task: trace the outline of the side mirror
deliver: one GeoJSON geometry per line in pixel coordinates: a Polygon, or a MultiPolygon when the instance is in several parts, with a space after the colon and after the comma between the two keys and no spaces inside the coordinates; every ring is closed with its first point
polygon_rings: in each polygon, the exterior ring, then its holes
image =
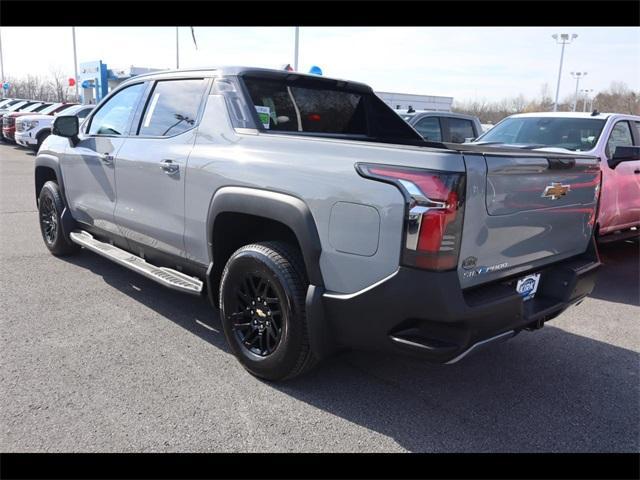
{"type": "Polygon", "coordinates": [[[610,168],[615,169],[620,163],[630,161],[636,161],[640,160],[640,146],[618,146],[612,158],[608,159],[608,164],[610,168]]]}
{"type": "Polygon", "coordinates": [[[55,118],[52,129],[52,133],[59,136],[69,138],[73,145],[75,146],[78,142],[79,124],[78,117],[70,115],[65,116],[59,116],[55,118]]]}

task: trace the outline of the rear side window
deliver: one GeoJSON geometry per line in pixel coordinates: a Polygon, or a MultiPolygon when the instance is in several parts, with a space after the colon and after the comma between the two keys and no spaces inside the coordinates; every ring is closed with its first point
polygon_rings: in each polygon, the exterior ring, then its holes
{"type": "Polygon", "coordinates": [[[166,80],[158,81],[148,100],[139,130],[139,135],[146,136],[173,136],[189,130],[195,126],[196,121],[207,81],[203,79],[187,79],[185,80],[166,80]]]}
{"type": "Polygon", "coordinates": [[[450,141],[454,143],[464,143],[467,138],[475,138],[472,121],[458,118],[450,117],[448,118],[449,124],[449,128],[451,137],[450,141]]]}
{"type": "Polygon", "coordinates": [[[422,136],[425,140],[435,142],[442,142],[442,135],[440,122],[438,117],[425,117],[416,122],[415,128],[422,136]]]}
{"type": "Polygon", "coordinates": [[[308,88],[300,86],[289,85],[283,81],[247,78],[245,82],[261,123],[265,129],[280,131],[292,131],[322,133],[355,134],[367,134],[366,114],[363,97],[360,93],[317,88],[308,88]]]}

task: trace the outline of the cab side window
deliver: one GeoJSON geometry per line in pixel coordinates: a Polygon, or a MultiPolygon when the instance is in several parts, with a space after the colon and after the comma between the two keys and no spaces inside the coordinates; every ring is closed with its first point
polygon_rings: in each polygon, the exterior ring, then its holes
{"type": "Polygon", "coordinates": [[[207,83],[205,79],[187,79],[183,80],[166,80],[158,81],[147,103],[138,134],[142,136],[157,136],[162,137],[173,136],[191,129],[195,126],[202,99],[207,83]]]}
{"type": "Polygon", "coordinates": [[[442,140],[442,133],[439,118],[437,117],[425,117],[416,122],[415,128],[423,137],[426,141],[441,142],[442,140]]]}
{"type": "Polygon", "coordinates": [[[449,124],[449,128],[451,137],[450,141],[454,143],[464,143],[467,138],[475,138],[475,136],[472,122],[469,120],[451,117],[448,118],[449,124]]]}
{"type": "Polygon", "coordinates": [[[92,118],[89,126],[88,135],[124,135],[128,134],[128,130],[132,116],[136,108],[141,95],[146,87],[142,82],[125,88],[117,93],[112,97],[101,107],[92,118]]]}
{"type": "Polygon", "coordinates": [[[607,156],[610,158],[615,154],[615,151],[618,146],[633,146],[633,139],[630,126],[627,121],[621,121],[616,123],[611,133],[607,142],[606,151],[607,156]]]}

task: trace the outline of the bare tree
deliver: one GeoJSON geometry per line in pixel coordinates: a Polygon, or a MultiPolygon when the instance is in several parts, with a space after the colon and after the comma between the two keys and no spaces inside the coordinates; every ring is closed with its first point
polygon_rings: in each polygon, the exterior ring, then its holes
{"type": "Polygon", "coordinates": [[[54,97],[52,100],[59,102],[64,102],[68,101],[68,81],[65,74],[60,68],[50,69],[50,79],[49,81],[51,93],[54,97]]]}

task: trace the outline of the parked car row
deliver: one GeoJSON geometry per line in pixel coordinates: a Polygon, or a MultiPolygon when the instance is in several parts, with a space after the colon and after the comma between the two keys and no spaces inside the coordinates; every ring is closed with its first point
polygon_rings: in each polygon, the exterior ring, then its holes
{"type": "Polygon", "coordinates": [[[60,102],[55,103],[21,99],[3,98],[0,102],[0,122],[2,126],[1,137],[3,141],[15,143],[37,151],[44,140],[51,132],[53,120],[56,114],[75,115],[81,120],[85,118],[92,109],[94,105],[82,105],[60,102]]]}

